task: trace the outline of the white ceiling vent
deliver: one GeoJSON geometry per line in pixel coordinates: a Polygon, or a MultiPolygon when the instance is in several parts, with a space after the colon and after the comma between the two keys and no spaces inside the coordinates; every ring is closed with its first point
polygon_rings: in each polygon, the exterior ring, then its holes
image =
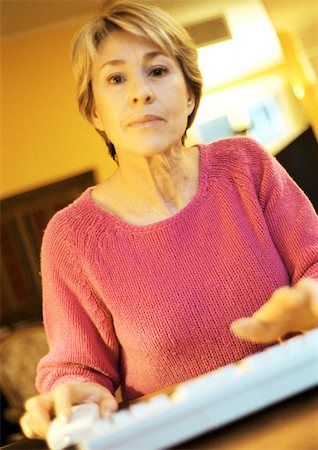
{"type": "Polygon", "coordinates": [[[213,44],[219,42],[227,40],[232,39],[232,36],[225,17],[222,15],[216,17],[210,18],[207,20],[196,23],[185,27],[197,46],[201,47],[213,44]]]}

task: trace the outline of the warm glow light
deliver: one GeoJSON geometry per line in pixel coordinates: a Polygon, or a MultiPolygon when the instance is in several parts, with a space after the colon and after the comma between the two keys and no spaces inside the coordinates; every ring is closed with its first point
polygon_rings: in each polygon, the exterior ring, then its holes
{"type": "Polygon", "coordinates": [[[293,91],[296,97],[301,100],[305,97],[305,92],[304,88],[300,85],[296,85],[294,86],[293,87],[293,91]]]}
{"type": "Polygon", "coordinates": [[[233,39],[199,49],[199,64],[203,74],[205,90],[216,87],[220,85],[274,66],[280,64],[283,59],[281,48],[273,26],[262,3],[257,0],[248,0],[240,2],[234,1],[226,4],[223,11],[230,27],[233,39]]]}

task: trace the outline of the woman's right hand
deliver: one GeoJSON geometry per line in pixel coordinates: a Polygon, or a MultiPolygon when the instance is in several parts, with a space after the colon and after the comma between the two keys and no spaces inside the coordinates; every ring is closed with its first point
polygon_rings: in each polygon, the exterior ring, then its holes
{"type": "Polygon", "coordinates": [[[96,383],[71,383],[69,384],[62,384],[57,386],[48,394],[39,395],[28,399],[25,405],[26,413],[21,417],[20,424],[23,432],[27,438],[34,439],[45,439],[48,429],[53,418],[58,417],[62,419],[65,423],[70,419],[72,412],[72,406],[84,403],[98,403],[101,417],[106,417],[118,409],[118,403],[110,391],[104,387],[96,383]]]}

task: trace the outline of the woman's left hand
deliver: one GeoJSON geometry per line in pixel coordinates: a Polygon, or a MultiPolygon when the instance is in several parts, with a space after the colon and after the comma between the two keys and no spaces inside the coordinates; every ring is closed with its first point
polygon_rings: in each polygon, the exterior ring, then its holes
{"type": "Polygon", "coordinates": [[[249,318],[242,318],[235,321],[231,324],[231,330],[237,337],[257,343],[269,343],[277,341],[290,333],[301,332],[305,332],[318,326],[318,282],[312,279],[304,278],[292,287],[283,287],[276,290],[268,301],[255,313],[249,318]]]}

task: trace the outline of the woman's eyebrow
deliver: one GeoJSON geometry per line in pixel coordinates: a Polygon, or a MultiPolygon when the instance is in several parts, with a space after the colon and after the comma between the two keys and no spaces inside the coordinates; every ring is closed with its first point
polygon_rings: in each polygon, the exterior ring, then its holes
{"type": "Polygon", "coordinates": [[[170,56],[166,53],[158,50],[159,51],[153,51],[147,52],[144,56],[144,60],[148,61],[153,59],[157,57],[158,56],[162,56],[166,57],[170,56]]]}
{"type": "MultiPolygon", "coordinates": [[[[151,51],[146,53],[145,53],[143,57],[144,61],[146,62],[150,61],[154,59],[158,56],[163,56],[168,57],[168,54],[163,52],[164,51],[151,51]]],[[[125,64],[127,62],[123,59],[114,59],[105,62],[100,66],[100,70],[101,69],[106,66],[117,66],[125,64]]]]}
{"type": "Polygon", "coordinates": [[[106,66],[116,66],[125,64],[125,60],[118,59],[114,59],[114,60],[107,61],[103,63],[100,67],[100,69],[106,66]]]}

